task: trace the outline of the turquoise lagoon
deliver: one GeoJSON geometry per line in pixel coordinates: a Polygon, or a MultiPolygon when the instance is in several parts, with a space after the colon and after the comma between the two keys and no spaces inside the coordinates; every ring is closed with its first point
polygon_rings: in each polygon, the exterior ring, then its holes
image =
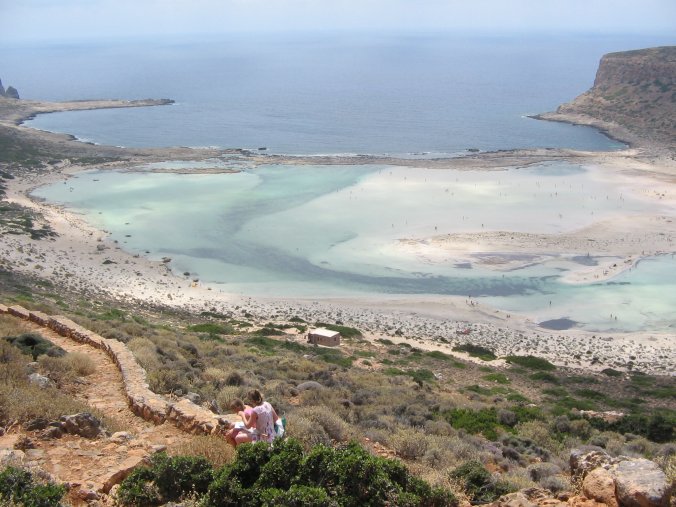
{"type": "MultiPolygon", "coordinates": [[[[552,234],[577,229],[601,219],[647,211],[647,203],[631,199],[620,183],[604,180],[593,170],[566,163],[552,163],[527,168],[490,171],[462,171],[364,165],[344,166],[269,165],[227,174],[188,174],[93,171],[78,174],[66,182],[40,188],[33,194],[83,213],[91,223],[109,232],[127,251],[158,259],[168,255],[175,274],[187,273],[225,291],[251,296],[312,298],[369,295],[455,295],[481,297],[484,304],[510,312],[534,315],[540,320],[570,318],[586,329],[603,331],[664,330],[676,328],[676,260],[671,256],[645,259],[634,269],[602,283],[571,285],[560,282],[560,276],[575,260],[552,259],[509,271],[495,271],[476,263],[429,260],[403,248],[400,239],[421,239],[448,233],[502,230],[552,234]]],[[[578,262],[596,262],[592,257],[578,262]]]]}

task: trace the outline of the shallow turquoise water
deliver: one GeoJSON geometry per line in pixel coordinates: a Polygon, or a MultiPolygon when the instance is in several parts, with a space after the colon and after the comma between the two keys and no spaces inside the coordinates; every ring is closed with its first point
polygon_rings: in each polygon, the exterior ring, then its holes
{"type": "Polygon", "coordinates": [[[642,261],[638,267],[605,283],[575,286],[560,283],[561,263],[534,264],[514,271],[494,271],[472,262],[470,266],[444,260],[430,261],[401,248],[401,238],[424,238],[444,233],[501,230],[554,233],[577,229],[597,220],[645,211],[647,204],[622,196],[622,186],[600,179],[595,172],[570,164],[548,164],[526,169],[498,171],[447,171],[375,166],[266,166],[233,174],[191,174],[84,172],[66,182],[38,189],[34,195],[78,209],[130,251],[157,259],[169,255],[175,273],[188,272],[229,292],[280,297],[374,294],[442,294],[483,297],[488,304],[508,311],[554,319],[565,317],[581,322],[588,329],[608,330],[667,329],[676,327],[676,261],[670,256],[642,261]]]}

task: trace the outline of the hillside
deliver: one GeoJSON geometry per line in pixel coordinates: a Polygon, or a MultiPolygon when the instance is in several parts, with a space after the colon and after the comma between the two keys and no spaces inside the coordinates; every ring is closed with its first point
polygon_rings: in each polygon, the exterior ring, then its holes
{"type": "Polygon", "coordinates": [[[607,54],[602,57],[597,72],[593,87],[570,102],[560,106],[555,113],[549,113],[538,116],[543,119],[591,125],[600,128],[613,137],[638,145],[663,145],[673,152],[676,148],[676,45],[607,54]]]}

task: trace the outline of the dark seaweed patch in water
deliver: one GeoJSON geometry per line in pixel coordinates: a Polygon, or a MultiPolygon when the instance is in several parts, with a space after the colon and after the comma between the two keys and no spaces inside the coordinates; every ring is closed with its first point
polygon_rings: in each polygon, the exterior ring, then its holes
{"type": "Polygon", "coordinates": [[[588,266],[597,266],[598,262],[595,257],[587,256],[576,256],[572,258],[573,261],[581,265],[588,266]]]}
{"type": "Polygon", "coordinates": [[[573,328],[577,323],[576,321],[564,317],[564,318],[548,320],[540,323],[538,325],[543,328],[553,330],[565,330],[573,328]]]}

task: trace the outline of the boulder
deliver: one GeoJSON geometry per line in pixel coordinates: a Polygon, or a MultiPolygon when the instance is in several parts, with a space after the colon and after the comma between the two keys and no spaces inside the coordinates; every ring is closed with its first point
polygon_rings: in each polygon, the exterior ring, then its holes
{"type": "Polygon", "coordinates": [[[23,425],[24,430],[29,431],[36,431],[45,429],[49,425],[50,421],[42,417],[37,417],[30,420],[23,425]]]}
{"type": "Polygon", "coordinates": [[[25,454],[22,450],[14,449],[0,449],[0,469],[10,466],[19,467],[23,466],[25,461],[25,454]]]}
{"type": "Polygon", "coordinates": [[[50,426],[39,433],[39,438],[43,440],[48,440],[61,438],[63,435],[63,431],[60,426],[50,426]]]}
{"type": "Polygon", "coordinates": [[[37,373],[33,373],[28,376],[28,381],[32,384],[44,389],[48,387],[52,384],[51,380],[47,377],[44,376],[37,373]]]}
{"type": "Polygon", "coordinates": [[[589,472],[584,479],[582,486],[582,491],[586,497],[597,501],[603,503],[609,507],[618,507],[618,503],[615,494],[615,482],[609,470],[599,467],[589,472]]]}
{"type": "Polygon", "coordinates": [[[133,439],[133,437],[129,432],[123,431],[118,431],[120,432],[113,433],[110,437],[109,441],[119,444],[123,444],[133,439]]]}
{"type": "Polygon", "coordinates": [[[71,434],[75,434],[87,438],[95,438],[103,433],[100,420],[88,412],[83,412],[76,414],[64,416],[60,418],[63,430],[71,434]]]}
{"type": "Polygon", "coordinates": [[[201,397],[199,394],[192,392],[188,392],[185,396],[184,398],[189,400],[193,403],[197,404],[198,406],[201,402],[201,397]]]}
{"type": "Polygon", "coordinates": [[[571,474],[574,478],[582,479],[592,470],[601,466],[610,464],[614,461],[612,457],[599,447],[591,446],[584,446],[572,450],[570,455],[569,462],[571,474]]]}
{"type": "Polygon", "coordinates": [[[537,504],[529,500],[523,493],[519,491],[520,492],[511,493],[503,496],[494,502],[489,505],[492,507],[538,507],[537,504]]]}
{"type": "Polygon", "coordinates": [[[646,459],[632,459],[619,462],[609,470],[616,484],[616,495],[620,505],[628,507],[668,507],[671,495],[671,487],[664,472],[660,469],[656,463],[646,459]]]}

